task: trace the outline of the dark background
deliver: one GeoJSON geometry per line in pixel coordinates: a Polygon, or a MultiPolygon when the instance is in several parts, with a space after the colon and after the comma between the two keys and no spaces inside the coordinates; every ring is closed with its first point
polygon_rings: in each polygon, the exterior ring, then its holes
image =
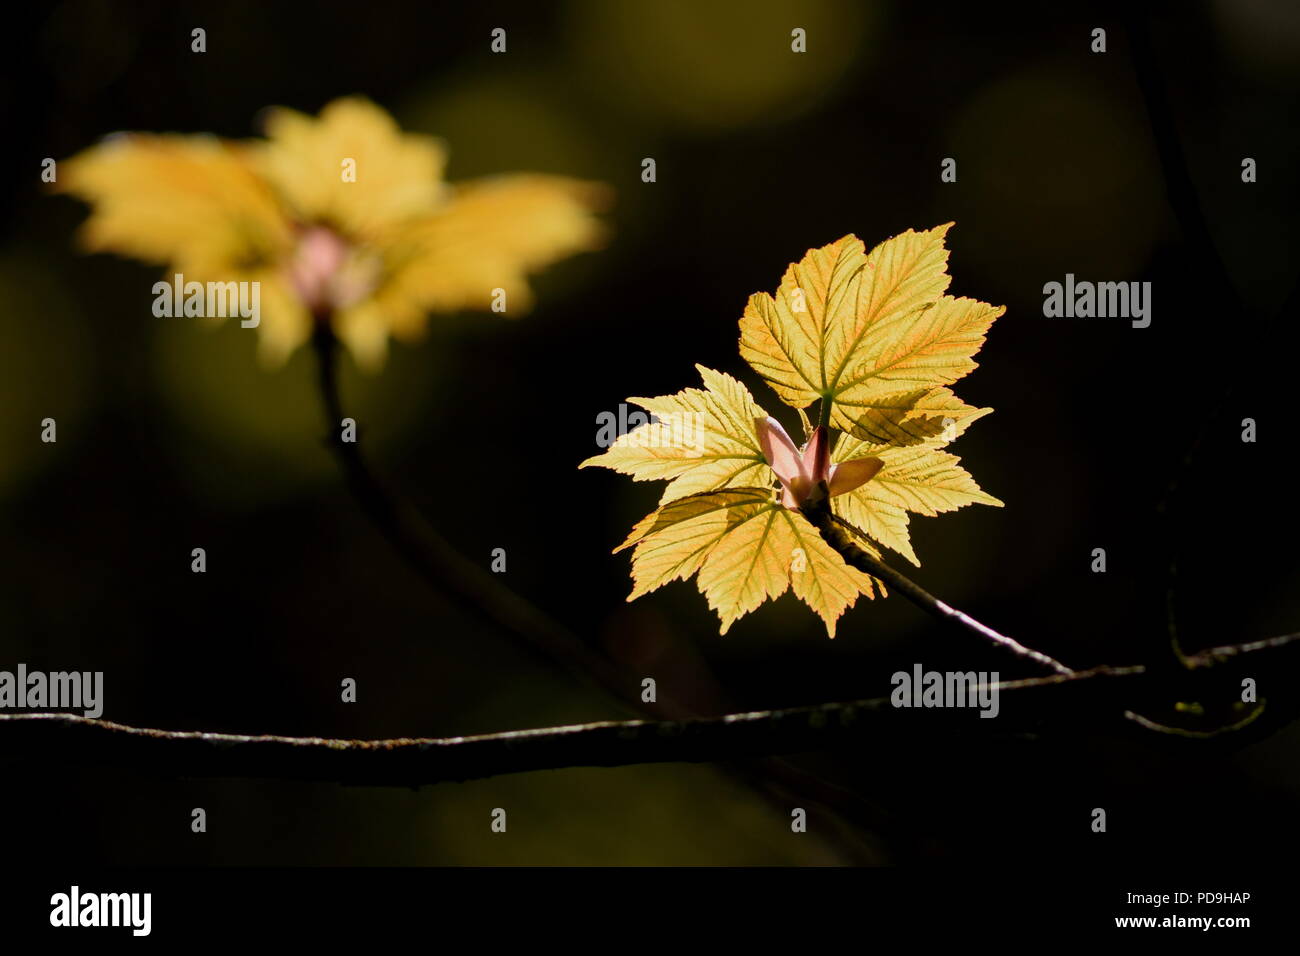
{"type": "MultiPolygon", "coordinates": [[[[608,248],[558,265],[537,280],[538,308],[518,322],[491,315],[433,316],[422,346],[398,346],[377,376],[345,368],[344,393],[378,465],[474,560],[507,549],[507,583],[678,698],[748,709],[884,695],[898,667],[999,669],[1004,678],[1032,673],[976,644],[955,640],[902,598],[858,602],[832,640],[790,595],[742,619],[724,639],[694,584],[674,584],[629,606],[628,557],[609,552],[657,499],[658,487],[575,465],[595,452],[596,416],[627,398],[697,385],[696,362],[741,376],[770,411],[780,404],[738,357],[736,323],[751,292],[774,289],[788,262],[851,231],[868,243],[951,220],[951,292],[1007,306],[959,395],[995,410],[952,448],[984,488],[1007,504],[912,521],[921,585],[1003,631],[1075,665],[1136,663],[1166,653],[1168,563],[1177,554],[1176,622],[1187,650],[1285,633],[1299,627],[1294,407],[1296,235],[1300,12],[1288,2],[1191,3],[1151,8],[1152,59],[1213,245],[1199,243],[1171,206],[1121,7],[821,2],[480,4],[111,3],[67,0],[12,22],[0,87],[6,142],[0,202],[0,668],[104,670],[108,719],[172,729],[364,737],[470,734],[622,715],[612,702],[426,589],[364,520],[326,450],[310,352],[273,371],[256,363],[252,333],[150,315],[155,268],[74,249],[84,206],[41,190],[40,160],[67,158],[114,130],[203,132],[245,139],[266,105],[315,111],[340,94],[367,94],[411,129],[447,138],[452,181],[503,171],[541,170],[607,181],[616,189],[608,248]],[[1153,323],[1042,317],[1042,285],[1070,273],[1089,281],[1152,281],[1153,323]],[[489,30],[507,28],[508,54],[489,54],[489,30]],[[38,441],[43,417],[58,419],[58,444],[38,441]],[[343,677],[359,681],[358,704],[338,701],[343,677]],[[808,30],[808,54],[788,50],[793,27],[808,30]],[[208,573],[190,573],[190,550],[207,549],[208,573]],[[957,158],[958,182],[940,183],[940,161],[957,158]],[[1090,573],[1092,548],[1107,549],[1108,572],[1090,573]],[[195,26],[207,29],[207,54],[189,52],[195,26]],[[1108,30],[1108,52],[1089,52],[1095,26],[1108,30]],[[658,182],[639,181],[645,156],[657,158],[658,182]],[[1240,182],[1245,156],[1257,159],[1258,183],[1240,182]],[[1258,442],[1239,441],[1245,416],[1258,421],[1258,442]]],[[[412,791],[240,780],[200,781],[0,763],[0,811],[8,851],[98,863],[571,864],[1077,863],[1231,859],[1239,867],[1294,859],[1299,775],[1294,724],[1251,746],[1169,750],[1161,742],[1076,733],[985,744],[890,742],[794,758],[845,791],[835,807],[793,793],[787,805],[810,808],[810,833],[791,835],[787,815],[715,766],[679,764],[534,773],[412,791]],[[509,810],[508,835],[489,833],[491,808],[509,810]],[[1109,833],[1090,833],[1091,808],[1108,809],[1109,833]],[[207,809],[208,833],[190,833],[191,808],[207,809]]],[[[1261,678],[1263,692],[1288,701],[1298,689],[1261,678]]]]}

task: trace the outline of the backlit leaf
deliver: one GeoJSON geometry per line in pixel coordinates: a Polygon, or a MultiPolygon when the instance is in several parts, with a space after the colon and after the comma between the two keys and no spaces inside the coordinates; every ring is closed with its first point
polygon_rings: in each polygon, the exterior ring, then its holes
{"type": "Polygon", "coordinates": [[[640,480],[668,480],[658,509],[640,522],[620,548],[634,548],[632,600],[669,582],[693,577],[722,622],[722,632],[755,607],[790,590],[822,617],[832,637],[837,620],[861,593],[872,597],[881,583],[846,562],[881,557],[871,541],[920,564],[909,538],[909,514],[935,515],[971,504],[1003,505],[982,490],[945,447],[992,409],[970,406],[946,387],[976,367],[974,356],[1002,308],[948,294],[946,235],[951,223],[927,231],[902,233],[868,251],[854,235],[813,250],[788,268],[775,295],[753,294],[741,320],[740,353],[800,417],[805,448],[799,449],[780,423],[767,417],[740,381],[698,366],[705,384],[670,396],[632,400],[658,419],[618,438],[606,452],[582,463],[612,468],[640,480]],[[827,509],[865,538],[860,541],[820,535],[827,509]],[[834,441],[829,466],[824,451],[829,439],[834,441]],[[803,411],[819,401],[815,420],[803,411]]]}
{"type": "Polygon", "coordinates": [[[705,388],[687,388],[675,395],[627,400],[653,413],[658,420],[632,430],[619,437],[605,453],[585,460],[579,467],[602,466],[627,474],[638,480],[670,479],[659,502],[665,504],[682,496],[729,487],[770,486],[775,478],[766,462],[755,431],[754,420],[767,414],[756,404],[746,386],[728,375],[698,366],[705,388]]]}
{"type": "Polygon", "coordinates": [[[901,447],[872,444],[844,434],[832,452],[832,461],[842,461],[869,456],[878,457],[886,464],[872,480],[851,492],[832,498],[832,510],[881,544],[901,554],[914,564],[920,564],[911,546],[908,531],[908,512],[933,516],[975,503],[1001,507],[1003,503],[982,491],[971,476],[960,466],[958,457],[936,448],[934,443],[901,447]]]}
{"type": "Polygon", "coordinates": [[[790,589],[824,620],[829,635],[834,637],[836,621],[860,594],[873,595],[872,578],[848,566],[800,512],[781,507],[770,488],[734,488],[681,498],[667,504],[642,520],[618,550],[634,546],[632,574],[635,584],[630,601],[669,582],[698,575],[697,585],[721,620],[722,634],[741,616],[790,589]]]}
{"type": "Polygon", "coordinates": [[[810,252],[787,270],[775,295],[753,294],[741,320],[741,355],[769,382],[784,402],[802,409],[818,399],[829,404],[822,421],[840,430],[871,438],[858,424],[876,414],[907,419],[909,404],[924,401],[934,388],[952,383],[976,367],[973,358],[993,320],[1005,310],[975,300],[948,296],[946,224],[924,232],[908,231],[865,252],[863,243],[852,235],[810,252]]]}

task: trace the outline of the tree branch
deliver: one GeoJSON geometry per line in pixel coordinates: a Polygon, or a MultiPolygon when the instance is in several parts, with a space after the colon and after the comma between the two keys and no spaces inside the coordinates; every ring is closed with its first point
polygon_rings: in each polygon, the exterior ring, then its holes
{"type": "MultiPolygon", "coordinates": [[[[583,766],[618,766],[662,762],[707,762],[818,750],[847,742],[924,740],[944,734],[988,735],[1070,729],[1155,730],[1167,735],[1171,728],[1131,712],[1157,699],[1180,700],[1179,690],[1197,688],[1171,682],[1168,673],[1137,666],[1092,669],[996,684],[1000,708],[996,719],[985,720],[972,708],[900,708],[881,698],[677,721],[609,721],[463,737],[356,740],[170,731],[135,727],[68,714],[43,713],[0,715],[0,756],[7,760],[114,767],[175,776],[296,779],[366,785],[414,786],[539,770],[583,766]]],[[[1214,648],[1190,656],[1185,681],[1199,673],[1222,672],[1219,688],[1243,671],[1274,674],[1300,667],[1300,633],[1262,641],[1214,648]]],[[[1244,726],[1256,717],[1262,705],[1232,726],[1244,726]]],[[[1212,735],[1173,729],[1186,737],[1212,735]]]]}
{"type": "MultiPolygon", "coordinates": [[[[848,739],[888,733],[893,740],[936,729],[986,731],[989,723],[1007,727],[1004,720],[979,720],[975,710],[931,709],[895,710],[885,698],[676,721],[608,721],[465,737],[356,740],[170,731],[136,727],[69,714],[0,714],[0,751],[6,758],[80,765],[103,765],[180,776],[296,779],[370,785],[410,786],[482,778],[508,773],[581,766],[616,766],[662,762],[701,762],[814,750],[848,739]]],[[[1006,711],[1006,696],[1012,696],[1039,720],[1050,714],[1074,721],[1094,721],[1102,708],[1114,714],[1115,702],[1108,685],[1143,673],[1141,668],[1095,670],[997,685],[1006,711]]]]}
{"type": "Polygon", "coordinates": [[[317,357],[320,389],[328,422],[328,442],[365,514],[402,558],[432,588],[493,625],[519,637],[565,667],[584,684],[612,692],[621,706],[628,706],[629,680],[606,656],[590,649],[580,638],[496,578],[492,573],[464,556],[403,499],[389,491],[371,469],[358,443],[341,441],[340,429],[343,416],[337,377],[338,343],[327,322],[319,322],[313,341],[317,357]]]}
{"type": "Polygon", "coordinates": [[[885,582],[923,610],[945,623],[974,634],[1005,651],[1062,675],[1075,674],[1073,669],[1045,654],[1027,647],[1014,639],[1004,635],[936,598],[900,572],[857,546],[854,537],[870,542],[865,534],[830,512],[823,498],[821,506],[804,511],[824,537],[851,566],[885,582]]]}
{"type": "MultiPolygon", "coordinates": [[[[1257,324],[1269,319],[1274,330],[1300,310],[1300,279],[1293,284],[1281,308],[1270,318],[1249,307],[1235,284],[1215,242],[1199,198],[1166,89],[1167,78],[1158,61],[1149,19],[1150,11],[1135,3],[1126,13],[1135,79],[1146,109],[1170,207],[1181,231],[1196,274],[1206,287],[1201,297],[1217,303],[1219,308],[1242,324],[1257,324]]],[[[1179,564],[1178,540],[1173,532],[1183,504],[1185,481],[1196,465],[1212,429],[1219,429],[1245,374],[1258,375],[1257,368],[1232,366],[1225,370],[1228,379],[1207,411],[1200,413],[1198,429],[1174,469],[1157,504],[1157,513],[1163,516],[1168,550],[1168,568],[1165,595],[1167,627],[1174,658],[1184,663],[1177,622],[1176,590],[1179,564]]]]}

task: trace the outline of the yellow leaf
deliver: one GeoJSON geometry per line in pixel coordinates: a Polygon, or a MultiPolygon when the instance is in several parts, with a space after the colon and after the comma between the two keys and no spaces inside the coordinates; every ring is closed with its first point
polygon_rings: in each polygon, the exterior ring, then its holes
{"type": "Polygon", "coordinates": [[[119,253],[152,263],[170,265],[187,279],[201,282],[227,280],[286,254],[292,245],[291,224],[282,212],[275,194],[258,176],[246,149],[206,136],[119,134],[62,163],[53,190],[70,193],[94,205],[94,212],[81,228],[81,242],[90,251],[119,253]]]}
{"type": "MultiPolygon", "coordinates": [[[[848,565],[842,556],[825,541],[817,530],[800,512],[781,508],[782,517],[790,524],[799,548],[804,551],[805,563],[792,565],[791,582],[793,592],[823,619],[829,637],[835,638],[837,619],[854,604],[859,593],[873,599],[875,589],[885,596],[884,584],[848,565]]],[[[865,542],[859,542],[857,547],[878,558],[880,554],[865,542]]]]}
{"type": "Polygon", "coordinates": [[[844,461],[864,457],[878,457],[886,463],[873,479],[855,490],[832,499],[832,510],[875,541],[901,554],[914,564],[920,564],[911,546],[908,531],[908,511],[932,517],[974,503],[1001,507],[1004,503],[981,490],[970,475],[961,467],[956,456],[938,449],[939,439],[920,445],[901,447],[872,444],[844,434],[832,450],[832,461],[844,461]]]}
{"type": "Polygon", "coordinates": [[[535,174],[493,176],[456,187],[436,216],[425,217],[389,231],[380,242],[389,251],[390,269],[383,291],[397,306],[393,335],[409,338],[423,329],[422,315],[425,310],[447,311],[493,307],[498,288],[505,293],[505,316],[516,317],[527,313],[533,299],[526,277],[565,257],[599,247],[607,232],[591,212],[607,203],[609,191],[600,184],[558,176],[535,174]]]}
{"type": "Polygon", "coordinates": [[[332,101],[314,118],[283,107],[269,110],[264,124],[267,140],[254,147],[259,168],[300,222],[324,222],[358,239],[370,238],[382,227],[437,213],[448,198],[443,178],[447,152],[439,141],[426,135],[404,133],[386,111],[362,97],[350,96],[332,101]]]}
{"type": "Polygon", "coordinates": [[[661,505],[688,495],[730,487],[769,486],[776,480],[763,455],[755,429],[755,419],[766,416],[743,383],[723,373],[697,366],[706,388],[687,388],[675,395],[627,400],[649,411],[658,419],[619,436],[606,452],[583,461],[579,467],[604,466],[631,476],[635,481],[671,479],[660,500],[661,505]]]}
{"type": "Polygon", "coordinates": [[[700,367],[706,388],[635,402],[662,419],[619,438],[607,452],[582,463],[613,468],[639,480],[668,479],[659,509],[640,522],[620,548],[634,547],[632,600],[668,582],[694,576],[726,631],[736,619],[790,589],[822,617],[832,637],[838,619],[860,594],[885,593],[882,584],[848,563],[863,564],[859,550],[878,560],[877,542],[919,565],[909,537],[909,513],[935,515],[974,503],[999,506],[943,448],[992,409],[969,406],[946,387],[975,368],[974,358],[991,324],[1004,310],[970,299],[948,296],[946,225],[924,232],[908,231],[867,251],[854,235],[811,251],[789,267],[776,293],[752,295],[740,323],[742,355],[799,414],[806,444],[802,450],[762,410],[738,380],[700,367]],[[829,543],[818,531],[827,509],[862,535],[863,541],[829,543]],[[670,422],[694,415],[704,424],[696,448],[685,446],[670,422]],[[817,425],[803,410],[819,399],[817,425]],[[779,476],[784,492],[779,501],[771,487],[779,476]],[[824,441],[835,440],[828,469],[824,441]],[[760,442],[754,419],[763,419],[760,442]]]}
{"type": "Polygon", "coordinates": [[[964,402],[945,387],[926,390],[918,390],[879,396],[868,406],[856,407],[852,434],[866,442],[878,445],[906,446],[927,442],[944,444],[961,434],[972,422],[990,413],[992,408],[977,409],[964,402]]]}
{"type": "Polygon", "coordinates": [[[868,490],[870,484],[852,493],[839,496],[831,502],[833,512],[867,535],[871,540],[900,554],[917,567],[920,563],[910,542],[908,513],[892,501],[873,496],[868,490]]]}
{"type": "Polygon", "coordinates": [[[443,182],[444,147],[432,137],[404,132],[384,110],[362,97],[346,97],[326,105],[317,118],[280,108],[269,111],[265,140],[234,144],[209,136],[121,134],[62,163],[54,189],[78,195],[94,207],[82,231],[83,243],[93,251],[111,251],[169,267],[187,282],[259,282],[266,310],[256,323],[263,358],[279,362],[308,340],[317,324],[325,321],[365,368],[376,369],[385,357],[390,337],[411,341],[423,334],[428,312],[480,308],[512,316],[523,314],[531,303],[528,275],[563,257],[598,245],[604,231],[592,213],[606,195],[605,187],[558,176],[514,174],[452,187],[443,182]]]}
{"type": "Polygon", "coordinates": [[[787,270],[775,295],[753,294],[741,320],[741,355],[769,382],[784,402],[802,409],[818,399],[826,403],[822,421],[838,429],[858,434],[859,422],[877,412],[907,417],[906,400],[921,401],[934,389],[957,380],[975,367],[973,357],[993,320],[1005,310],[976,301],[943,295],[949,283],[944,239],[951,223],[923,232],[907,231],[865,252],[862,242],[852,235],[810,252],[787,270]]]}
{"type": "Polygon", "coordinates": [[[822,618],[831,637],[838,619],[860,594],[873,595],[872,579],[846,564],[801,513],[780,506],[769,488],[731,488],[680,498],[665,505],[641,521],[618,550],[634,546],[632,600],[671,581],[697,576],[698,587],[720,619],[724,635],[735,621],[769,599],[775,599],[790,589],[822,618]]]}

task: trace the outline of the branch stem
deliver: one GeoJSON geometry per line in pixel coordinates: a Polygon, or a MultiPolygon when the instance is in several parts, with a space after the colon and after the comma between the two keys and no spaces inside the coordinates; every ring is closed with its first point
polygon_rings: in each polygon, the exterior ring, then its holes
{"type": "Polygon", "coordinates": [[[1003,650],[1061,675],[1076,674],[1073,669],[1046,654],[1028,647],[1012,638],[1002,634],[935,597],[897,570],[856,545],[854,536],[869,543],[867,536],[823,507],[807,514],[823,536],[844,558],[850,565],[884,582],[921,609],[947,624],[973,634],[1003,650]]]}
{"type": "Polygon", "coordinates": [[[606,656],[589,648],[581,639],[513,590],[501,583],[490,571],[465,557],[426,521],[418,511],[388,489],[373,472],[358,443],[341,440],[342,405],[338,383],[338,342],[326,321],[320,321],[313,342],[318,361],[319,383],[328,423],[328,442],[365,514],[411,568],[436,591],[451,598],[456,604],[508,633],[515,635],[561,664],[585,685],[612,693],[621,707],[628,709],[629,679],[606,656]]]}
{"type": "MultiPolygon", "coordinates": [[[[663,762],[710,762],[821,749],[846,739],[879,734],[894,743],[913,734],[943,730],[982,732],[1007,729],[1008,722],[980,720],[975,710],[900,710],[883,698],[677,721],[608,721],[462,737],[360,740],[176,731],[142,728],[65,713],[0,714],[0,751],[6,758],[79,765],[103,765],[178,776],[292,779],[383,786],[410,786],[476,779],[509,773],[582,766],[617,766],[663,762]]],[[[1087,683],[1109,683],[1142,674],[1141,667],[1126,669],[1100,668],[1070,675],[999,684],[999,694],[1016,697],[1036,722],[1051,712],[1071,721],[1097,718],[1100,705],[1117,717],[1111,695],[1077,691],[1087,683]],[[1046,691],[1061,690],[1072,681],[1079,685],[1059,697],[1046,691]]]]}
{"type": "MultiPolygon", "coordinates": [[[[1240,673],[1270,673],[1277,681],[1291,680],[1300,666],[1300,633],[1255,642],[1214,648],[1189,656],[1190,671],[1177,676],[1140,666],[1102,667],[996,684],[999,718],[985,721],[974,708],[900,708],[884,697],[676,721],[608,721],[462,737],[362,740],[172,731],[137,727],[65,713],[0,714],[0,755],[6,760],[113,767],[178,776],[294,779],[366,785],[414,786],[544,769],[689,761],[700,762],[819,750],[846,742],[923,743],[942,733],[976,735],[1039,732],[1046,723],[1053,729],[1153,731],[1167,738],[1171,729],[1132,712],[1155,699],[1180,700],[1183,683],[1202,671],[1221,672],[1220,688],[1231,688],[1240,673]]],[[[1221,728],[1227,733],[1253,722],[1252,717],[1221,728]]],[[[1188,735],[1203,738],[1217,735],[1213,731],[1188,735]]]]}

